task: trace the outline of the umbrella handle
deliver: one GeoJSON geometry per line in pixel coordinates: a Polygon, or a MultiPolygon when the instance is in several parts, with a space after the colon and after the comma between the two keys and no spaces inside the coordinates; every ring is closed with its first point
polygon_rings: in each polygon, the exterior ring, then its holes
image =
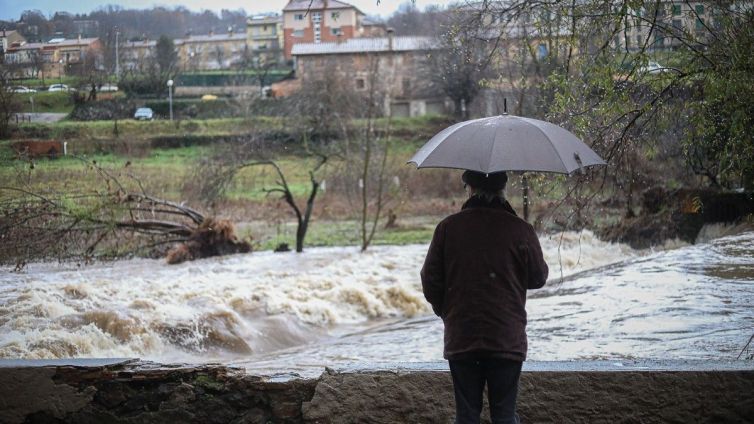
{"type": "Polygon", "coordinates": [[[529,191],[528,178],[526,173],[522,173],[522,185],[523,207],[523,217],[526,222],[530,221],[529,220],[529,191]]]}

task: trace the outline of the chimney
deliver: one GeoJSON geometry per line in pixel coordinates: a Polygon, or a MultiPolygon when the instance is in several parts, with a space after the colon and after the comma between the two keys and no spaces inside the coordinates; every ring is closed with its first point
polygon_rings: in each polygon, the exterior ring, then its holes
{"type": "Polygon", "coordinates": [[[394,29],[389,27],[387,28],[388,42],[388,50],[391,51],[394,49],[394,29]]]}

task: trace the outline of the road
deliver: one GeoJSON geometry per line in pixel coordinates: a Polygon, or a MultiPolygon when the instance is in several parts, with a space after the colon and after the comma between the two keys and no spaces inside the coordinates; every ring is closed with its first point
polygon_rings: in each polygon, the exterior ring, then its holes
{"type": "MultiPolygon", "coordinates": [[[[38,123],[53,123],[58,121],[66,117],[68,115],[65,113],[23,113],[19,114],[16,114],[18,121],[26,121],[38,123]]],[[[15,118],[12,120],[15,121],[15,118]]]]}

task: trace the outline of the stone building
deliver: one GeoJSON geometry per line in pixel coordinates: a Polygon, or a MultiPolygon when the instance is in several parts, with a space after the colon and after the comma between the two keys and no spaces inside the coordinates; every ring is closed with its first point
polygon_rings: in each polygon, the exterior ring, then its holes
{"type": "Polygon", "coordinates": [[[80,74],[89,70],[101,68],[102,50],[102,44],[98,38],[86,38],[79,37],[72,39],[53,39],[46,43],[27,43],[21,42],[13,43],[5,53],[5,63],[16,65],[18,76],[29,77],[34,76],[41,71],[47,77],[71,74],[80,74]]]}
{"type": "Polygon", "coordinates": [[[15,45],[19,46],[27,41],[25,39],[21,34],[14,30],[7,30],[3,29],[0,33],[0,59],[3,59],[5,54],[10,47],[15,45]]]}
{"type": "Polygon", "coordinates": [[[204,70],[229,69],[241,63],[245,52],[248,47],[248,41],[245,33],[236,32],[231,29],[224,34],[191,35],[185,38],[173,40],[178,52],[178,60],[180,68],[187,71],[204,70]]]}
{"type": "Polygon", "coordinates": [[[647,50],[672,50],[683,46],[681,39],[704,41],[718,27],[719,23],[715,18],[715,9],[721,7],[722,2],[708,1],[687,1],[677,0],[671,1],[665,0],[629,11],[634,17],[627,20],[623,33],[614,40],[615,47],[631,50],[639,50],[646,47],[647,50]]]}
{"type": "MultiPolygon", "coordinates": [[[[188,35],[187,37],[173,40],[176,50],[180,69],[187,72],[205,70],[229,69],[240,64],[248,47],[248,41],[245,33],[238,33],[231,30],[224,34],[188,35]]],[[[152,56],[157,44],[157,40],[140,40],[124,42],[122,55],[123,65],[126,69],[141,69],[152,56]]]]}
{"type": "Polygon", "coordinates": [[[246,32],[247,38],[247,44],[253,55],[260,57],[264,57],[265,60],[279,63],[283,62],[284,31],[283,30],[283,17],[280,15],[275,15],[269,16],[265,15],[251,16],[247,21],[247,28],[246,32]]]}
{"type": "Polygon", "coordinates": [[[354,91],[366,93],[370,90],[378,90],[385,99],[384,113],[394,116],[419,116],[429,114],[444,114],[447,109],[445,95],[430,82],[428,75],[431,70],[428,63],[428,54],[438,48],[430,37],[393,37],[391,31],[388,37],[362,38],[354,38],[338,42],[300,43],[293,46],[292,55],[295,59],[297,77],[303,85],[314,83],[325,74],[337,75],[346,87],[350,86],[354,91]]]}

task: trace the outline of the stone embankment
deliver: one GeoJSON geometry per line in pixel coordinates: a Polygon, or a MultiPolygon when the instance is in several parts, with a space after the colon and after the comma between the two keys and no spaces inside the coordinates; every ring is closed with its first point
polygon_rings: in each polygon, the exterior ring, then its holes
{"type": "MultiPolygon", "coordinates": [[[[225,423],[443,423],[452,421],[453,409],[452,383],[445,363],[387,365],[327,371],[317,378],[305,379],[293,375],[259,376],[248,375],[243,369],[219,365],[164,365],[136,360],[0,361],[0,423],[134,423],[138,422],[225,423]]],[[[527,363],[521,378],[519,412],[524,422],[652,423],[681,422],[745,423],[754,419],[754,365],[751,361],[725,362],[692,361],[684,362],[577,362],[527,363]]]]}
{"type": "Polygon", "coordinates": [[[668,240],[679,240],[689,243],[694,243],[702,228],[708,224],[744,225],[748,229],[754,228],[754,192],[724,192],[708,190],[691,190],[687,189],[669,190],[656,187],[646,190],[642,195],[640,215],[622,219],[616,224],[598,231],[599,238],[607,241],[625,243],[634,248],[641,249],[663,244],[668,240]]]}

